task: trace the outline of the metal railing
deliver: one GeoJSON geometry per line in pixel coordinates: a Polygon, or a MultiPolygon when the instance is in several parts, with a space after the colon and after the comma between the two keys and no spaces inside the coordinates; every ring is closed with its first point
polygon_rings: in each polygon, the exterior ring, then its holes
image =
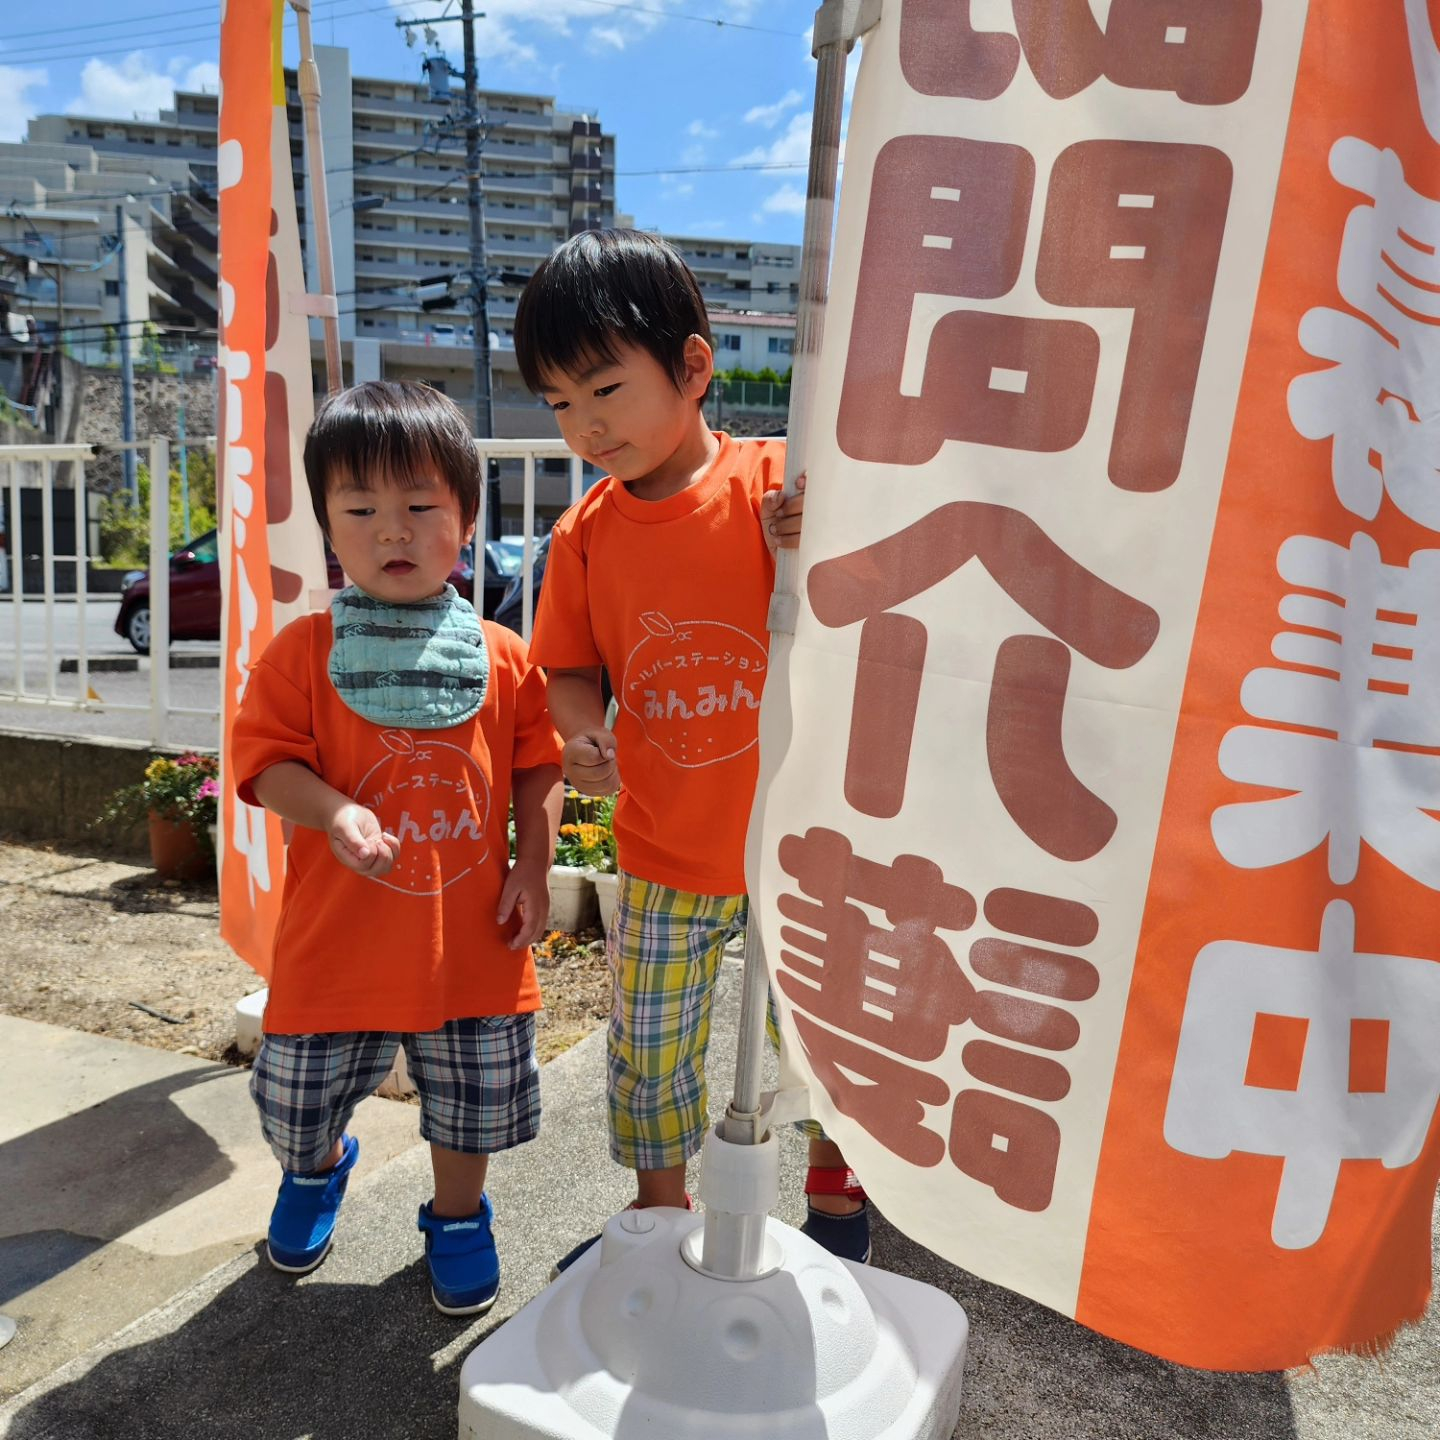
{"type": "MultiPolygon", "coordinates": [[[[92,712],[113,711],[148,714],[151,744],[167,744],[172,716],[219,720],[219,705],[201,708],[171,704],[170,607],[170,456],[177,443],[165,436],[129,445],[0,445],[0,487],[8,497],[6,549],[0,551],[9,572],[14,675],[10,686],[0,674],[0,702],[92,712]],[[128,448],[147,456],[150,470],[149,556],[150,624],[148,704],[91,699],[92,653],[87,627],[95,599],[91,592],[87,465],[103,454],[128,448]],[[57,550],[55,517],[56,468],[63,464],[72,468],[75,503],[74,541],[68,551],[57,550]],[[69,662],[68,646],[58,641],[57,605],[74,606],[76,693],[63,693],[57,682],[62,658],[69,662]],[[43,683],[32,685],[26,680],[27,601],[41,601],[43,683]],[[40,491],[39,544],[34,545],[35,525],[22,523],[22,493],[40,491]],[[57,584],[57,566],[74,565],[74,598],[57,584]],[[40,585],[27,585],[27,562],[32,572],[38,561],[40,585]]],[[[523,465],[523,555],[521,567],[521,634],[528,640],[533,624],[537,463],[546,460],[566,460],[569,504],[579,499],[584,489],[583,462],[558,439],[477,439],[483,474],[490,460],[520,460],[523,465]]],[[[476,535],[486,535],[487,486],[482,485],[476,535]]],[[[477,546],[476,605],[481,603],[485,564],[477,546]]],[[[202,438],[177,444],[198,449],[214,442],[202,438]]],[[[0,662],[4,659],[4,637],[0,635],[0,662]]]]}
{"type": "Polygon", "coordinates": [[[787,411],[790,403],[790,384],[783,382],[773,382],[753,380],[717,380],[711,384],[711,397],[725,405],[738,409],[754,409],[787,411]]]}
{"type": "MultiPolygon", "coordinates": [[[[170,438],[157,437],[150,440],[103,446],[106,453],[132,449],[148,455],[151,490],[149,523],[150,593],[150,680],[148,705],[107,701],[103,706],[90,699],[90,654],[87,624],[90,606],[87,485],[86,466],[102,447],[63,445],[0,446],[0,476],[8,496],[8,550],[14,655],[14,688],[0,688],[0,701],[92,711],[103,709],[149,714],[151,743],[166,744],[168,716],[180,715],[219,719],[219,708],[176,707],[170,704],[170,438]],[[61,694],[57,685],[59,670],[56,640],[56,563],[74,564],[77,694],[61,694]],[[31,689],[25,675],[26,560],[40,561],[43,642],[45,681],[42,689],[31,689]],[[65,462],[72,466],[75,506],[72,552],[58,554],[55,547],[55,466],[65,462]],[[22,466],[40,467],[40,550],[25,553],[22,493],[22,466]]],[[[212,442],[203,439],[184,443],[200,449],[212,442]]]]}
{"type": "MultiPolygon", "coordinates": [[[[582,460],[559,439],[537,440],[476,439],[476,445],[482,461],[482,474],[487,473],[489,460],[519,459],[523,461],[523,492],[522,533],[524,537],[523,559],[520,574],[522,582],[522,636],[528,643],[533,625],[534,586],[532,582],[535,546],[536,459],[564,459],[568,462],[569,502],[573,504],[580,499],[584,489],[582,460]]],[[[480,509],[477,518],[476,535],[486,536],[486,507],[488,486],[482,484],[480,509]]]]}

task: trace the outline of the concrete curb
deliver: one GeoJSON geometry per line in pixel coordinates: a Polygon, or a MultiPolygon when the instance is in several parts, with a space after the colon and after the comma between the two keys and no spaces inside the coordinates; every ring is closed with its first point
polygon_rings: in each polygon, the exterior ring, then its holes
{"type": "MultiPolygon", "coordinates": [[[[98,656],[87,659],[88,673],[133,673],[151,670],[151,657],[136,655],[130,656],[98,656]]],[[[205,669],[218,669],[220,665],[219,655],[172,652],[169,663],[170,670],[205,669]]],[[[79,659],[67,657],[60,660],[58,670],[59,674],[79,674],[79,659]]]]}

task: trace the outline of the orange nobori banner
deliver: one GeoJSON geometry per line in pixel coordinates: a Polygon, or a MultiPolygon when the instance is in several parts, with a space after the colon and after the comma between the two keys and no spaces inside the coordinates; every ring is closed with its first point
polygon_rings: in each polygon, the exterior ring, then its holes
{"type": "Polygon", "coordinates": [[[283,879],[284,841],[280,821],[237,799],[229,774],[229,734],[252,667],[277,630],[310,607],[312,594],[326,586],[323,546],[306,495],[299,460],[299,443],[309,423],[312,403],[307,323],[294,300],[303,290],[281,55],[283,0],[230,1],[222,12],[219,154],[221,325],[221,525],[224,590],[222,697],[221,933],[228,943],[261,974],[267,974],[283,879]]]}
{"type": "Polygon", "coordinates": [[[950,0],[887,0],[857,77],[808,469],[800,612],[789,669],[767,684],[751,880],[784,1033],[824,1123],[890,1219],[949,1259],[1124,1341],[1194,1367],[1265,1371],[1380,1343],[1424,1311],[1430,1289],[1430,1226],[1440,1155],[1440,427],[1440,54],[1426,0],[1113,0],[1100,20],[1088,0],[987,7],[984,31],[950,0]]]}

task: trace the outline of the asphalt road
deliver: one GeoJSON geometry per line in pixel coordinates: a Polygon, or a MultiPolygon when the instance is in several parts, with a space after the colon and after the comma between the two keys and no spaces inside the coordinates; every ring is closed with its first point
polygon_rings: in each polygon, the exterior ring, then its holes
{"type": "MultiPolygon", "coordinates": [[[[84,631],[90,663],[113,659],[138,661],[138,670],[116,673],[97,668],[89,676],[89,688],[99,699],[83,710],[74,707],[81,697],[78,673],[60,674],[59,662],[78,658],[81,631],[78,607],[72,597],[55,599],[51,613],[51,644],[47,647],[44,601],[26,600],[20,605],[20,654],[23,666],[24,701],[3,698],[16,693],[16,605],[11,599],[0,600],[0,727],[54,734],[150,741],[160,738],[172,744],[212,747],[218,745],[219,668],[171,669],[170,706],[162,738],[154,736],[150,720],[150,664],[112,629],[120,605],[117,597],[90,598],[86,606],[84,631]],[[174,711],[209,711],[210,715],[185,715],[174,711]]],[[[217,642],[176,642],[170,649],[175,658],[219,657],[217,642]]]]}

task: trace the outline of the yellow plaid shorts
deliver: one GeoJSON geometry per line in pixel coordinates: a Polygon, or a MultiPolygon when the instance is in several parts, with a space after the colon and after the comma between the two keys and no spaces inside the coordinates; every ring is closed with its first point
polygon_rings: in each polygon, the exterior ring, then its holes
{"type": "MultiPolygon", "coordinates": [[[[705,1066],[714,988],[727,941],[744,930],[748,897],[700,895],[649,882],[622,872],[606,946],[613,982],[613,1000],[607,1040],[607,1084],[611,1156],[629,1169],[663,1169],[683,1163],[700,1149],[708,1124],[705,1066]]],[[[805,1133],[822,1134],[817,1124],[804,1122],[805,1133]]],[[[769,1024],[772,1041],[779,1044],[772,1013],[769,1024]]]]}

